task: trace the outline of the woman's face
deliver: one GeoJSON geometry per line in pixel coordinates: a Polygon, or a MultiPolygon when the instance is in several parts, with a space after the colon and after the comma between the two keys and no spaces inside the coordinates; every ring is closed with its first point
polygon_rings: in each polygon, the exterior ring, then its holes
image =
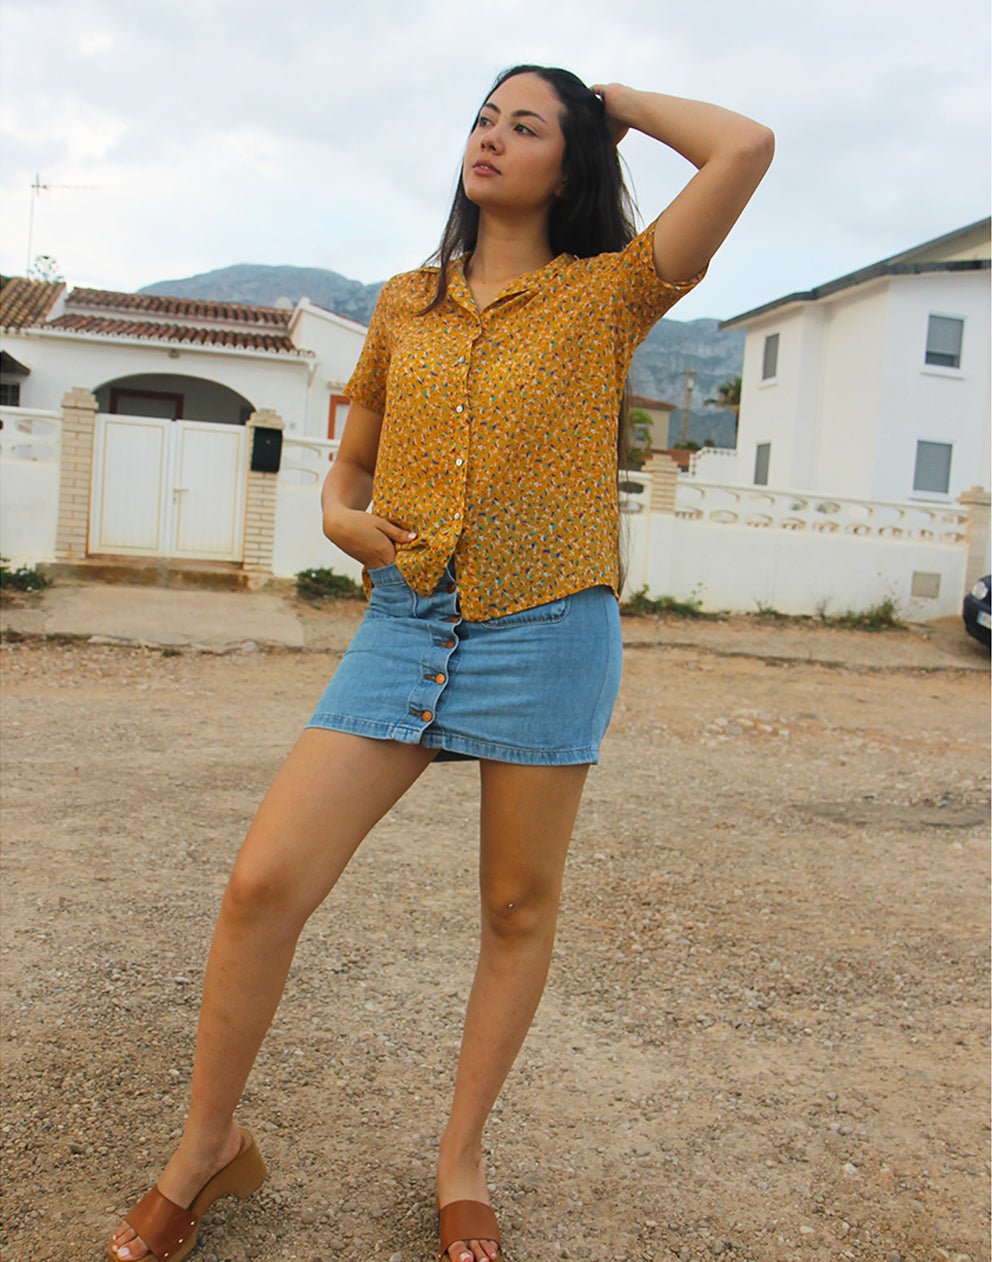
{"type": "Polygon", "coordinates": [[[521,74],[504,81],[487,99],[481,109],[467,145],[462,174],[465,191],[469,199],[484,209],[529,212],[550,206],[562,187],[565,143],[559,120],[562,105],[553,87],[534,74],[521,74]]]}

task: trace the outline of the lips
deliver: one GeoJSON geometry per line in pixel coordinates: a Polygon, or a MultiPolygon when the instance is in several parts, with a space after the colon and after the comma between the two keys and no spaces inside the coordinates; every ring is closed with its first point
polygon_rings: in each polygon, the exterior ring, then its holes
{"type": "Polygon", "coordinates": [[[499,170],[492,164],[487,161],[481,161],[474,163],[472,168],[473,172],[485,174],[500,174],[499,170]]]}

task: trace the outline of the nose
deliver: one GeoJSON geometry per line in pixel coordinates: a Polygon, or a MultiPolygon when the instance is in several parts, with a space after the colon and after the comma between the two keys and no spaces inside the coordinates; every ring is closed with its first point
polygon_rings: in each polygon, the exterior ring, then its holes
{"type": "Polygon", "coordinates": [[[500,129],[500,124],[499,123],[489,128],[483,133],[482,140],[482,148],[492,150],[496,152],[501,152],[503,147],[503,141],[500,129]]]}

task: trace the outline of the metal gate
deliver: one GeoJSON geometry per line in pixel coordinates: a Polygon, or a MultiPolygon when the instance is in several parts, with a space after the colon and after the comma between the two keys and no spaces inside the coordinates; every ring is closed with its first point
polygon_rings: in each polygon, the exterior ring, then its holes
{"type": "Polygon", "coordinates": [[[231,561],[243,560],[243,533],[247,471],[247,432],[243,426],[98,413],[96,420],[90,513],[89,552],[231,561]]]}

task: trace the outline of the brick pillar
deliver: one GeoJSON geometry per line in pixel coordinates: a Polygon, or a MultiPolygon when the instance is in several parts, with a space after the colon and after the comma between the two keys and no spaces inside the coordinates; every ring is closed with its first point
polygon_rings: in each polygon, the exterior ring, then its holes
{"type": "Polygon", "coordinates": [[[62,400],[63,411],[58,510],[55,555],[59,560],[81,560],[87,555],[89,515],[92,479],[95,420],[98,404],[92,392],[82,387],[76,387],[69,391],[62,400]]]}
{"type": "Polygon", "coordinates": [[[990,506],[992,499],[989,491],[976,486],[961,495],[959,499],[961,504],[969,508],[969,517],[967,529],[968,545],[965,579],[965,591],[970,590],[974,583],[987,572],[990,536],[990,506]]]}
{"type": "Polygon", "coordinates": [[[672,515],[675,513],[677,479],[679,475],[679,467],[666,453],[654,453],[646,463],[644,471],[652,476],[650,512],[672,515]]]}
{"type": "MultiPolygon", "coordinates": [[[[272,572],[277,496],[278,474],[253,471],[249,468],[247,479],[243,566],[245,570],[253,573],[259,578],[272,572]]],[[[268,409],[253,412],[246,423],[249,442],[249,465],[255,427],[285,430],[285,423],[275,411],[268,409]]]]}

